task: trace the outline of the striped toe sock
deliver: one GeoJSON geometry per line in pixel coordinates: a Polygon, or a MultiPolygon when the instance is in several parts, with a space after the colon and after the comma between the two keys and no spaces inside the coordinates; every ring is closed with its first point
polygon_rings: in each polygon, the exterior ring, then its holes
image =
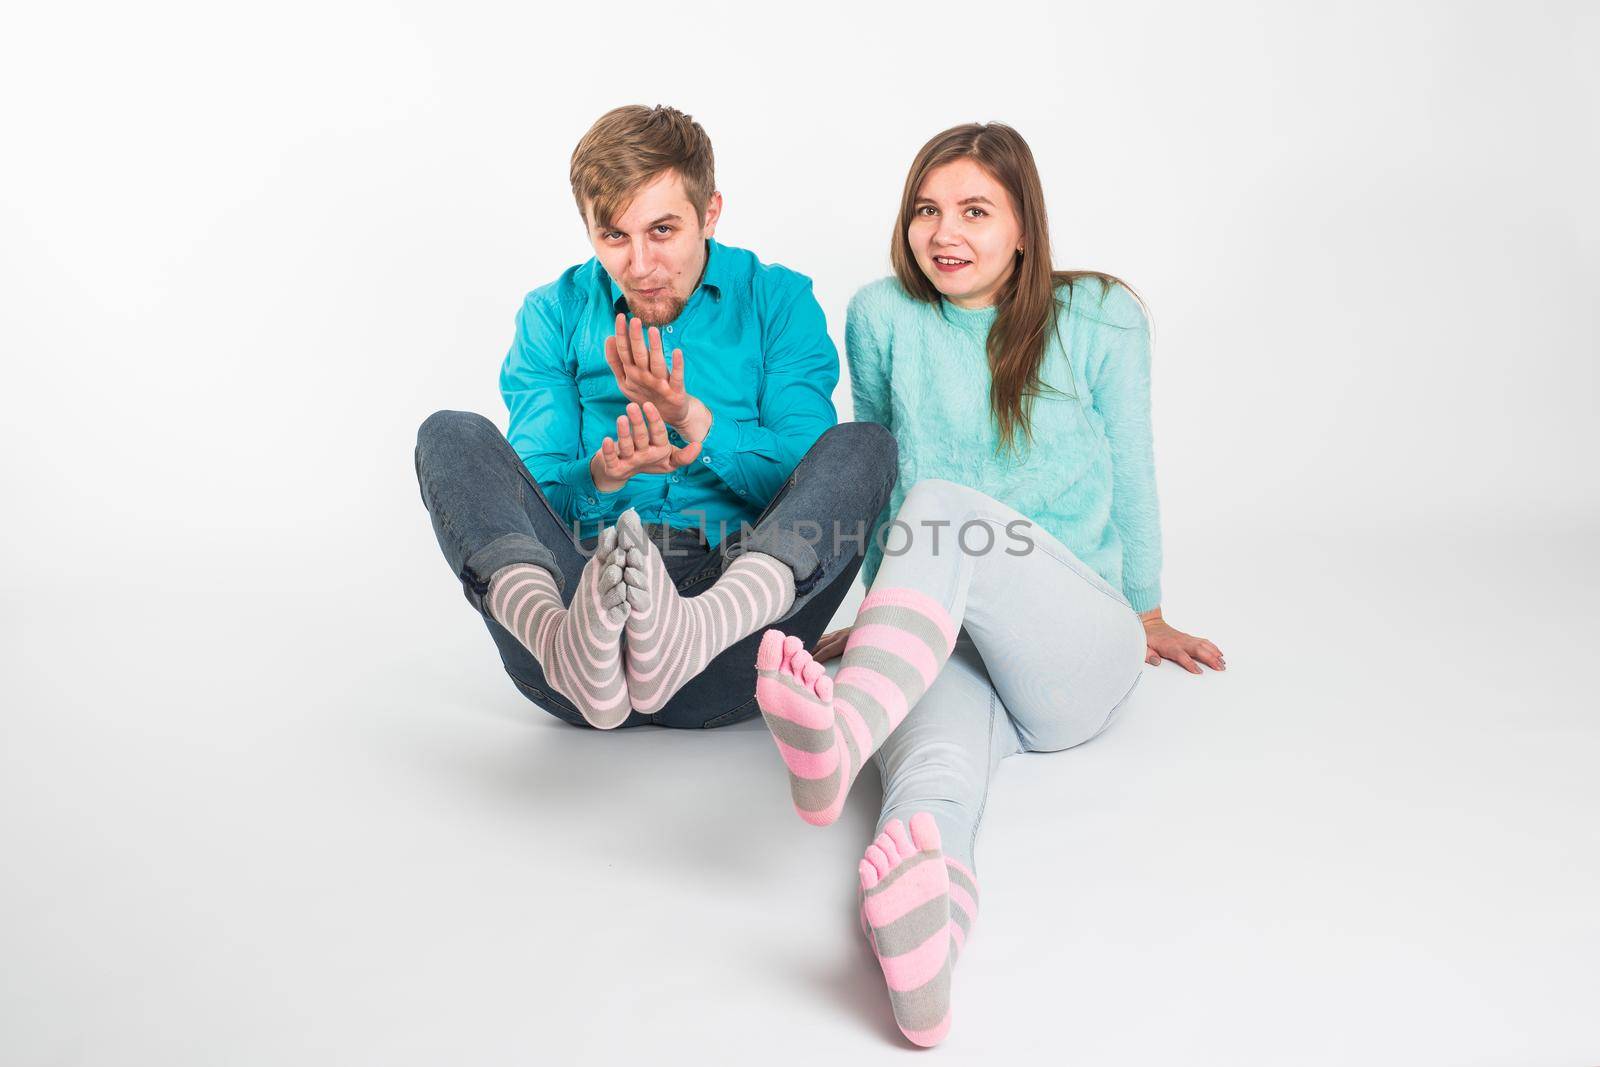
{"type": "Polygon", "coordinates": [[[625,583],[630,612],[626,624],[626,681],[632,707],[645,715],[657,712],[719,653],[782,616],[794,602],[794,577],[790,566],[766,554],[751,552],[738,556],[710,590],[690,598],[680,596],[656,545],[646,537],[636,514],[630,509],[618,519],[619,536],[625,552],[625,583]]]}
{"type": "Polygon", "coordinates": [[[957,628],[942,604],[916,589],[874,587],[864,599],[847,642],[838,674],[832,680],[795,638],[773,630],[764,635],[757,657],[756,698],[789,771],[794,804],[802,819],[817,826],[836,821],[855,776],[932,683],[953,649],[957,628]]]}
{"type": "Polygon", "coordinates": [[[930,814],[923,812],[912,817],[909,834],[900,820],[891,820],[867,851],[858,868],[861,890],[861,916],[864,930],[883,971],[897,1025],[911,1042],[925,1048],[944,1039],[950,1027],[951,972],[965,933],[957,934],[961,920],[956,917],[954,870],[942,854],[937,826],[930,814]]]}
{"type": "Polygon", "coordinates": [[[569,608],[563,608],[555,581],[547,569],[529,564],[515,564],[499,569],[491,578],[487,602],[492,616],[524,645],[540,664],[550,685],[569,699],[591,725],[604,729],[614,728],[627,718],[630,708],[622,658],[622,636],[629,613],[622,577],[623,553],[617,548],[615,528],[603,531],[598,548],[583,570],[569,608]]]}

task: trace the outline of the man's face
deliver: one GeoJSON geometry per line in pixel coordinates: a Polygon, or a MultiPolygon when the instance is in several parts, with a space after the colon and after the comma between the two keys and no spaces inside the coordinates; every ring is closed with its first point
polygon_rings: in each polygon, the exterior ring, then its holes
{"type": "Polygon", "coordinates": [[[590,241],[605,270],[622,291],[631,313],[650,325],[663,325],[676,319],[699,282],[706,260],[705,239],[713,235],[721,204],[721,193],[714,193],[705,209],[705,220],[702,224],[677,172],[669,169],[647,183],[608,225],[594,218],[592,204],[584,206],[590,241]]]}

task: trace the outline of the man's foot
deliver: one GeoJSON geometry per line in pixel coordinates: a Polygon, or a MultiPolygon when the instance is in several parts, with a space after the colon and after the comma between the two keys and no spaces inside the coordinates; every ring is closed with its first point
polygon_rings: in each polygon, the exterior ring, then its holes
{"type": "Polygon", "coordinates": [[[900,820],[891,820],[866,852],[858,868],[862,893],[862,914],[868,938],[884,974],[897,1024],[908,1039],[922,1047],[935,1045],[945,1037],[950,1027],[950,979],[954,961],[949,878],[937,826],[929,812],[913,815],[909,835],[900,820]]]}
{"type": "Polygon", "coordinates": [[[630,508],[618,518],[619,542],[624,552],[624,593],[631,610],[626,623],[626,677],[632,708],[646,715],[659,711],[690,680],[699,674],[716,655],[786,612],[794,600],[794,575],[788,566],[775,558],[751,551],[736,558],[711,589],[691,599],[679,595],[657,547],[648,539],[636,512],[630,508]]]}
{"type": "Polygon", "coordinates": [[[837,820],[854,773],[833,704],[833,683],[822,666],[805,651],[801,639],[768,629],[758,649],[756,699],[789,772],[793,800],[799,816],[812,825],[827,825],[837,820]]]}
{"type": "Polygon", "coordinates": [[[504,626],[538,659],[550,686],[568,698],[591,725],[603,729],[614,728],[627,718],[630,708],[622,658],[622,635],[630,613],[623,577],[624,554],[618,547],[615,527],[602,531],[595,553],[583,568],[569,608],[562,608],[553,577],[543,568],[528,564],[511,565],[496,572],[491,581],[488,601],[491,615],[504,626]]]}

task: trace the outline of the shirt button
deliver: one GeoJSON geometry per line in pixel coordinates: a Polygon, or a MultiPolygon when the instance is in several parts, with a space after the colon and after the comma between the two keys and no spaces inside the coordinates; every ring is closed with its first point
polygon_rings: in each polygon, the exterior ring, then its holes
{"type": "Polygon", "coordinates": [[[712,461],[709,456],[703,456],[702,459],[702,463],[708,464],[712,461]]]}
{"type": "Polygon", "coordinates": [[[670,325],[665,328],[666,332],[670,334],[674,332],[674,327],[670,325]]]}
{"type": "Polygon", "coordinates": [[[597,503],[597,498],[592,496],[587,498],[587,502],[592,505],[597,503]]]}

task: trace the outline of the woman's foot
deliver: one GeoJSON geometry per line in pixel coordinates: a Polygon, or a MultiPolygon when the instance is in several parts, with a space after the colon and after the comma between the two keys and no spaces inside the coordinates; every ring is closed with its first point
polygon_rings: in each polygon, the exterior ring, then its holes
{"type": "Polygon", "coordinates": [[[801,818],[814,825],[828,825],[837,819],[853,775],[845,765],[846,754],[833,703],[833,683],[822,666],[805,651],[800,638],[769,629],[763,636],[757,655],[756,699],[789,772],[794,805],[801,818]]]}
{"type": "Polygon", "coordinates": [[[938,830],[932,815],[924,812],[913,815],[909,834],[899,819],[890,821],[865,854],[859,866],[863,924],[884,974],[897,1024],[910,1042],[928,1048],[944,1039],[950,1027],[950,978],[954,960],[949,878],[938,830]]]}

